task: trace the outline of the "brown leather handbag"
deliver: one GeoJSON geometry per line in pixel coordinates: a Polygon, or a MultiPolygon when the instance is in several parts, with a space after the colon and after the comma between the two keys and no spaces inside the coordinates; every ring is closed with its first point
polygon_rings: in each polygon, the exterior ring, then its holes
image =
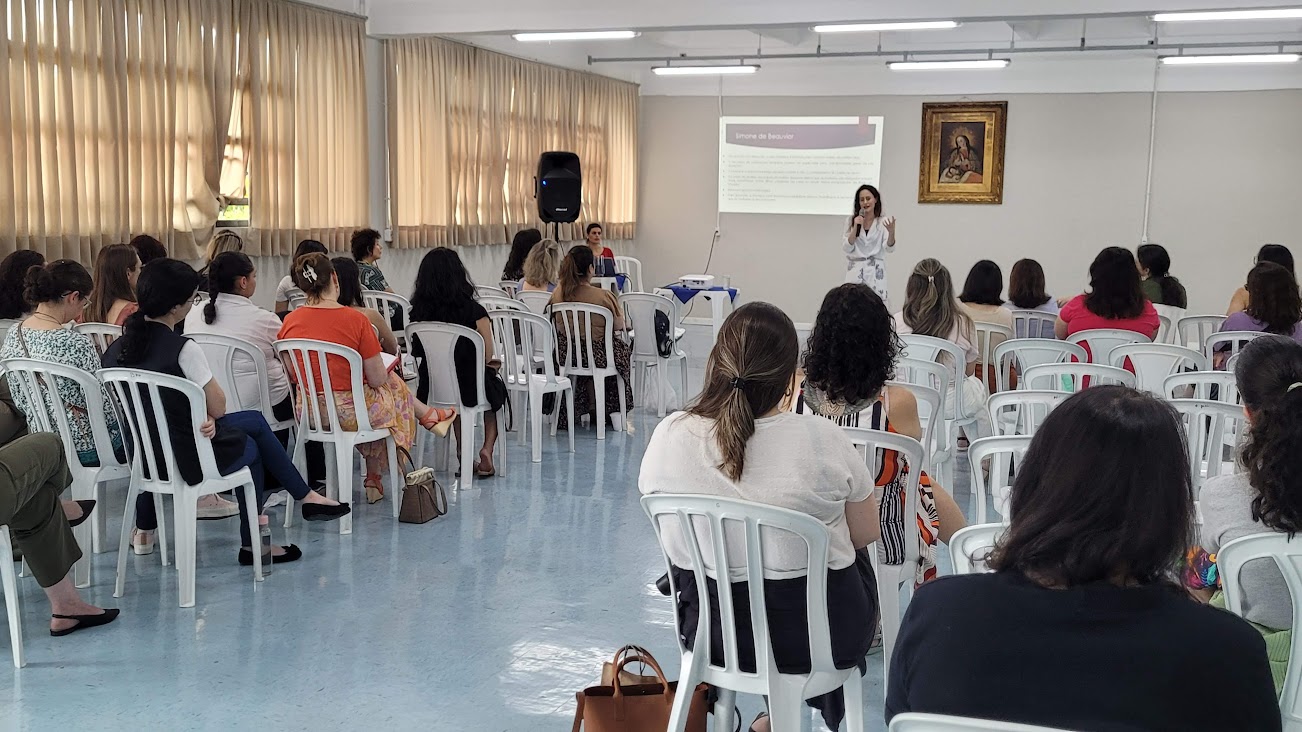
{"type": "MultiPolygon", "coordinates": [[[[662,732],[667,728],[676,692],[676,683],[667,681],[658,663],[650,653],[638,646],[625,646],[616,653],[609,673],[603,670],[603,682],[608,675],[610,683],[587,688],[576,694],[577,704],[573,732],[658,732],[662,732]],[[629,664],[643,664],[655,672],[655,677],[643,677],[624,671],[629,664]],[[644,680],[655,678],[654,683],[626,683],[626,681],[644,680]]],[[[685,730],[689,732],[705,732],[708,709],[706,697],[709,687],[702,683],[691,691],[692,697],[685,730]]]]}
{"type": "Polygon", "coordinates": [[[409,469],[405,475],[405,485],[401,499],[399,522],[422,524],[447,513],[447,500],[443,488],[437,481],[433,470],[427,467],[415,470],[413,458],[406,449],[399,447],[398,451],[401,457],[405,458],[409,469]]]}

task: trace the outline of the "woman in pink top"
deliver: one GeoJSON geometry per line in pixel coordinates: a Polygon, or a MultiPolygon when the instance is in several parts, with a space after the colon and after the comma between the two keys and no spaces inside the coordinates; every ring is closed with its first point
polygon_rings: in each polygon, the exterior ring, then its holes
{"type": "Polygon", "coordinates": [[[101,249],[96,260],[94,274],[94,290],[90,298],[85,319],[89,322],[99,322],[122,326],[130,315],[138,310],[135,292],[135,285],[141,269],[140,259],[134,248],[124,244],[116,244],[101,249]]]}
{"type": "Polygon", "coordinates": [[[1118,247],[1108,247],[1100,252],[1090,267],[1090,292],[1072,298],[1062,309],[1055,324],[1055,334],[1062,339],[1081,331],[1096,329],[1117,329],[1133,331],[1151,340],[1160,328],[1160,319],[1154,307],[1144,296],[1134,257],[1128,250],[1118,247]]]}

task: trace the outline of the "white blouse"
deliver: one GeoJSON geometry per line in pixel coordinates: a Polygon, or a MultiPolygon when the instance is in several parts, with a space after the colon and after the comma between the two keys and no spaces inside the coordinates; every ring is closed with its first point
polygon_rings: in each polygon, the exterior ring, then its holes
{"type": "MultiPolygon", "coordinates": [[[[186,335],[209,334],[230,336],[249,342],[260,349],[266,362],[271,403],[265,407],[270,408],[290,395],[290,383],[283,365],[276,356],[273,345],[283,324],[277,316],[255,305],[249,298],[225,293],[216,295],[216,317],[211,325],[204,321],[204,307],[194,307],[186,317],[184,331],[186,335]]],[[[233,379],[236,387],[236,400],[241,410],[259,410],[259,387],[256,370],[251,359],[237,355],[234,361],[233,379]]]]}
{"type": "MultiPolygon", "coordinates": [[[[852,240],[847,236],[843,242],[843,250],[848,258],[852,261],[866,261],[870,259],[882,259],[886,253],[893,252],[896,245],[889,243],[890,235],[881,217],[876,217],[868,227],[861,227],[859,236],[852,240]]],[[[853,217],[847,220],[846,228],[847,233],[853,225],[853,217]]]]}

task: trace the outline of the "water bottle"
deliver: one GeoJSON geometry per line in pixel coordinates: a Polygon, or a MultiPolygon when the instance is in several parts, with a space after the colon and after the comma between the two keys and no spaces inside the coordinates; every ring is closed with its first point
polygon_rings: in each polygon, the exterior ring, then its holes
{"type": "Polygon", "coordinates": [[[269,517],[265,514],[260,514],[259,518],[260,536],[260,550],[262,553],[262,574],[267,575],[271,574],[273,561],[271,532],[269,524],[269,517]]]}

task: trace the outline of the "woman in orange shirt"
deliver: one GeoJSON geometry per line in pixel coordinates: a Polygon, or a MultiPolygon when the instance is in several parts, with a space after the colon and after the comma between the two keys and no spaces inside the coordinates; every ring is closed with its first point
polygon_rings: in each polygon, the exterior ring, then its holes
{"type": "MultiPolygon", "coordinates": [[[[367,412],[372,428],[389,428],[397,445],[409,451],[413,443],[416,425],[444,432],[455,415],[455,410],[431,408],[417,400],[399,374],[386,370],[379,341],[367,315],[338,303],[339,281],[329,257],[319,253],[310,253],[296,260],[291,271],[295,285],[307,295],[307,305],[288,313],[279,334],[280,339],[305,338],[342,345],[358,352],[363,362],[363,385],[367,412]]],[[[341,427],[346,430],[358,429],[356,408],[351,387],[352,375],[346,362],[332,356],[326,360],[341,427]]],[[[365,491],[368,503],[375,503],[384,497],[382,477],[388,467],[386,446],[382,440],[357,446],[366,463],[365,491]]]]}

